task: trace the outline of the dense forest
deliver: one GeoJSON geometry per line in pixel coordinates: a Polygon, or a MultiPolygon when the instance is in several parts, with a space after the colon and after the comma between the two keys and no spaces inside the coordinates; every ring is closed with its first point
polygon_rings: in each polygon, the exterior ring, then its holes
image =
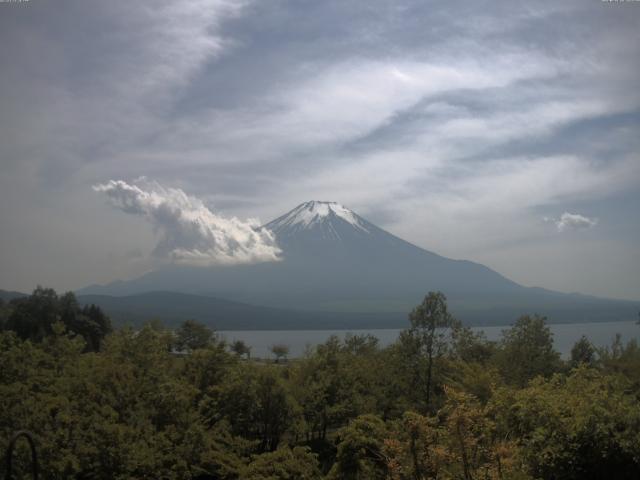
{"type": "MultiPolygon", "coordinates": [[[[251,359],[249,347],[239,342],[227,345],[205,326],[189,320],[173,331],[152,320],[139,329],[113,329],[106,313],[93,306],[80,306],[71,292],[60,296],[50,289],[37,288],[31,296],[0,303],[0,440],[3,450],[13,432],[24,428],[34,433],[42,477],[53,479],[360,479],[364,480],[479,479],[640,479],[640,348],[635,340],[624,344],[618,337],[609,348],[597,349],[584,337],[575,344],[567,360],[553,350],[553,338],[542,317],[525,315],[504,331],[501,341],[491,342],[461,325],[448,313],[445,297],[431,292],[410,314],[406,327],[395,344],[382,349],[371,335],[334,338],[309,350],[303,358],[286,360],[286,346],[274,346],[274,359],[251,359]]],[[[29,451],[22,442],[15,453],[16,478],[28,471],[29,451]]]]}

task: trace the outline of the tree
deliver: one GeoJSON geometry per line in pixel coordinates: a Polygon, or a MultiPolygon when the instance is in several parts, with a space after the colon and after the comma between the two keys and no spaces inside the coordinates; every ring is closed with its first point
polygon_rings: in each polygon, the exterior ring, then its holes
{"type": "Polygon", "coordinates": [[[522,466],[516,461],[517,453],[517,448],[515,444],[502,439],[496,434],[494,423],[483,407],[473,396],[447,387],[446,392],[447,400],[443,409],[439,412],[439,416],[446,418],[445,448],[451,455],[446,469],[448,478],[461,478],[465,480],[471,480],[482,477],[488,480],[505,478],[505,474],[509,474],[522,470],[522,466]]]}
{"type": "Polygon", "coordinates": [[[289,392],[280,368],[269,365],[259,365],[249,362],[239,362],[220,384],[208,390],[208,398],[202,402],[201,409],[202,415],[207,425],[214,425],[223,420],[229,422],[235,435],[239,435],[247,439],[257,441],[257,450],[261,452],[276,450],[282,437],[296,421],[299,417],[299,407],[289,392]]]}
{"type": "Polygon", "coordinates": [[[288,345],[282,344],[274,344],[271,348],[272,353],[276,356],[275,362],[279,364],[279,360],[283,358],[286,360],[290,350],[288,345]]]}
{"type": "Polygon", "coordinates": [[[175,348],[180,351],[190,351],[209,347],[214,337],[214,333],[205,325],[194,320],[186,320],[181,325],[176,332],[175,348]]]}
{"type": "Polygon", "coordinates": [[[576,367],[581,364],[585,364],[588,366],[593,366],[596,359],[596,350],[592,343],[583,335],[574,345],[571,350],[570,365],[572,367],[576,367]]]}
{"type": "Polygon", "coordinates": [[[309,448],[305,447],[296,447],[292,449],[285,447],[272,452],[265,453],[255,456],[242,477],[247,480],[321,480],[322,475],[318,467],[318,463],[317,456],[311,452],[309,448]]]}
{"type": "Polygon", "coordinates": [[[294,422],[295,416],[294,410],[298,410],[298,407],[288,391],[285,383],[280,376],[278,371],[271,371],[262,367],[257,378],[256,393],[258,408],[256,422],[259,428],[261,440],[260,448],[264,451],[276,449],[279,445],[281,437],[294,422]]]}
{"type": "Polygon", "coordinates": [[[456,357],[466,363],[471,363],[475,362],[485,364],[495,353],[495,344],[486,339],[484,332],[474,332],[468,327],[459,327],[452,330],[453,346],[453,352],[456,357]]]}
{"type": "Polygon", "coordinates": [[[331,336],[325,343],[317,346],[313,354],[296,363],[291,370],[291,377],[297,399],[302,407],[309,440],[326,440],[327,429],[335,427],[340,427],[350,418],[354,416],[355,403],[352,395],[355,381],[349,381],[348,372],[354,373],[354,369],[346,362],[348,356],[344,350],[340,340],[337,336],[331,336]]]}
{"type": "Polygon", "coordinates": [[[497,361],[500,372],[507,382],[519,386],[525,386],[528,381],[539,375],[547,377],[560,369],[560,354],[553,349],[553,335],[545,322],[545,317],[525,315],[519,318],[512,328],[503,331],[503,336],[497,356],[497,361]]]}
{"type": "Polygon", "coordinates": [[[107,335],[112,332],[112,326],[109,317],[97,306],[92,304],[90,305],[85,305],[81,312],[83,317],[88,319],[84,321],[84,325],[80,325],[79,332],[84,338],[90,351],[99,351],[104,340],[107,335]]]}
{"type": "Polygon", "coordinates": [[[636,479],[640,473],[640,412],[636,395],[630,391],[629,381],[618,375],[607,375],[581,364],[568,375],[555,374],[549,379],[539,377],[530,382],[527,387],[516,391],[504,388],[498,391],[491,402],[493,412],[502,435],[516,436],[529,470],[534,478],[549,478],[565,480],[579,479],[584,480],[608,478],[623,479],[636,479]]]}
{"type": "Polygon", "coordinates": [[[384,440],[388,435],[385,423],[378,417],[374,415],[364,415],[355,419],[338,433],[338,442],[336,460],[327,477],[328,480],[367,480],[386,479],[388,471],[387,466],[388,460],[384,452],[384,440]]]}
{"type": "Polygon", "coordinates": [[[598,356],[603,368],[606,372],[617,373],[623,374],[627,378],[631,380],[635,391],[640,394],[640,346],[636,339],[629,340],[626,345],[623,343],[620,335],[616,334],[615,338],[610,348],[606,347],[598,350],[598,356]]]}
{"type": "Polygon", "coordinates": [[[70,291],[59,297],[53,289],[45,288],[38,286],[29,297],[14,300],[12,312],[7,322],[6,328],[15,331],[21,338],[39,342],[54,333],[53,326],[60,321],[64,326],[64,331],[68,334],[81,336],[86,343],[86,351],[98,351],[105,336],[112,330],[110,319],[96,305],[88,305],[81,308],[74,294],[70,291]]]}
{"type": "Polygon", "coordinates": [[[112,331],[110,320],[99,307],[93,304],[80,308],[75,296],[71,291],[60,297],[60,313],[62,322],[66,325],[67,332],[82,336],[86,343],[85,351],[91,351],[96,352],[100,350],[102,342],[106,335],[112,331]]]}
{"type": "Polygon", "coordinates": [[[5,330],[8,319],[10,315],[10,309],[11,309],[10,305],[1,298],[0,299],[0,332],[4,330],[5,330]]]}
{"type": "Polygon", "coordinates": [[[58,296],[53,289],[38,286],[33,292],[31,296],[13,300],[14,308],[7,322],[6,328],[15,332],[20,338],[35,341],[41,341],[53,332],[52,327],[55,322],[60,320],[58,296]]]}
{"type": "Polygon", "coordinates": [[[230,346],[231,351],[233,351],[236,355],[240,356],[246,355],[249,360],[251,352],[251,347],[248,346],[244,341],[240,340],[235,340],[230,346]]]}
{"type": "Polygon", "coordinates": [[[237,365],[237,359],[226,351],[223,344],[218,343],[206,349],[199,349],[192,352],[183,359],[182,366],[182,377],[201,391],[201,396],[205,395],[209,388],[220,384],[232,366],[237,365]]]}
{"type": "Polygon", "coordinates": [[[388,458],[387,462],[391,479],[396,480],[434,479],[438,478],[438,474],[445,464],[449,455],[447,450],[440,442],[445,433],[438,425],[437,419],[426,417],[414,412],[408,411],[403,414],[402,419],[392,423],[391,437],[385,440],[385,453],[388,458]]]}
{"type": "Polygon", "coordinates": [[[433,372],[435,360],[444,354],[450,343],[451,330],[457,328],[459,324],[448,311],[445,296],[442,292],[429,292],[421,304],[414,308],[409,317],[412,326],[401,333],[400,340],[410,356],[415,358],[411,367],[418,376],[418,380],[424,391],[427,409],[431,407],[433,380],[433,372]],[[423,369],[421,363],[425,364],[423,369]]]}

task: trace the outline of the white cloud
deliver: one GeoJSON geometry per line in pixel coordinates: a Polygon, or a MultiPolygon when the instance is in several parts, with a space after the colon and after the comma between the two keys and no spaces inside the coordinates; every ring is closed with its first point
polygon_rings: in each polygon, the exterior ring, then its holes
{"type": "Polygon", "coordinates": [[[559,219],[554,222],[559,232],[567,230],[587,229],[594,227],[598,223],[598,219],[594,218],[590,218],[579,214],[573,214],[568,212],[564,212],[559,219]]]}
{"type": "Polygon", "coordinates": [[[151,223],[161,237],[154,251],[155,256],[177,262],[201,266],[266,262],[279,260],[280,251],[271,232],[260,227],[260,223],[257,219],[241,220],[235,217],[225,218],[214,213],[198,199],[188,195],[180,189],[164,187],[157,183],[140,179],[134,185],[121,180],[111,180],[106,183],[93,186],[94,191],[106,194],[111,204],[126,213],[141,216],[151,223]]]}

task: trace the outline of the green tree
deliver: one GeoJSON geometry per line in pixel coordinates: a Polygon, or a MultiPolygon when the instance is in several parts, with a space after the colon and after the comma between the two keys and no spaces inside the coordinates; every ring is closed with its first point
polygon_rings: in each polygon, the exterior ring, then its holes
{"type": "Polygon", "coordinates": [[[280,368],[272,366],[247,363],[238,363],[220,384],[208,390],[206,399],[201,402],[202,415],[207,425],[214,425],[223,420],[229,422],[233,433],[247,439],[257,441],[257,448],[260,452],[276,450],[282,438],[296,422],[300,415],[300,410],[294,398],[290,393],[280,368]]]}
{"type": "Polygon", "coordinates": [[[445,294],[438,292],[429,292],[421,304],[414,308],[409,317],[411,324],[410,328],[401,333],[400,341],[410,360],[410,367],[416,377],[417,386],[424,392],[426,406],[430,409],[432,397],[434,370],[435,363],[447,350],[451,344],[451,331],[460,325],[448,311],[445,294]]]}
{"type": "Polygon", "coordinates": [[[318,345],[315,351],[306,358],[302,359],[291,368],[290,376],[294,394],[301,406],[306,427],[307,440],[313,440],[317,438],[325,440],[327,429],[333,426],[340,426],[345,419],[344,405],[348,396],[348,391],[342,371],[343,367],[340,350],[340,341],[336,336],[332,336],[322,345],[318,345]]]}
{"type": "Polygon", "coordinates": [[[512,475],[522,471],[522,466],[516,445],[497,434],[495,425],[483,406],[472,395],[449,388],[446,389],[447,402],[438,415],[445,418],[446,434],[444,440],[444,444],[450,456],[445,469],[448,477],[472,480],[476,478],[495,479],[512,478],[512,475]]]}
{"type": "Polygon", "coordinates": [[[244,473],[243,478],[247,480],[321,480],[322,476],[318,466],[317,456],[311,452],[309,448],[303,447],[296,447],[292,449],[285,447],[272,452],[265,453],[253,457],[252,461],[244,473]]]}
{"type": "Polygon", "coordinates": [[[199,349],[192,352],[183,359],[181,373],[183,378],[198,389],[200,393],[200,397],[204,396],[211,387],[217,386],[226,380],[226,377],[237,363],[237,359],[226,351],[224,344],[220,343],[215,343],[205,349],[199,349]]]}
{"type": "Polygon", "coordinates": [[[104,337],[113,330],[112,329],[110,320],[98,306],[91,304],[80,308],[75,296],[72,292],[68,292],[59,298],[59,307],[60,317],[68,332],[83,337],[86,343],[86,351],[91,351],[96,352],[100,350],[104,337]]]}
{"type": "Polygon", "coordinates": [[[475,363],[486,364],[492,358],[495,353],[496,347],[494,342],[488,342],[483,331],[475,332],[468,327],[460,326],[452,330],[453,350],[454,356],[466,363],[475,363]]]}
{"type": "Polygon", "coordinates": [[[327,433],[346,424],[349,420],[361,414],[381,412],[383,415],[398,407],[398,401],[391,390],[395,385],[386,356],[377,345],[377,340],[370,336],[360,336],[348,335],[342,341],[336,336],[332,336],[323,344],[319,345],[304,358],[296,361],[289,370],[289,377],[293,392],[302,408],[306,438],[321,445],[327,438],[327,433]]]}
{"type": "Polygon", "coordinates": [[[112,330],[110,320],[98,306],[91,305],[80,307],[75,295],[70,291],[59,297],[54,290],[49,288],[37,287],[29,297],[14,300],[12,311],[6,323],[6,328],[15,331],[21,338],[39,342],[53,334],[53,326],[58,322],[62,323],[67,333],[81,336],[86,343],[86,351],[98,351],[106,335],[112,330]]]}
{"type": "Polygon", "coordinates": [[[240,340],[236,340],[230,344],[230,348],[232,352],[241,357],[245,355],[249,360],[251,352],[251,348],[244,341],[240,340]]]}
{"type": "Polygon", "coordinates": [[[437,419],[426,417],[414,412],[404,412],[402,419],[392,423],[390,435],[385,441],[385,451],[390,479],[397,480],[436,479],[448,460],[449,452],[441,442],[445,432],[443,428],[438,425],[437,419]]]}
{"type": "Polygon", "coordinates": [[[385,454],[384,441],[388,436],[386,424],[378,417],[374,415],[364,415],[356,418],[346,427],[340,430],[338,434],[338,440],[336,460],[327,477],[328,480],[367,480],[386,479],[388,472],[388,459],[385,454]]]}
{"type": "Polygon", "coordinates": [[[553,336],[545,321],[545,317],[525,315],[519,318],[512,328],[503,331],[503,337],[500,343],[500,348],[496,356],[497,364],[501,374],[507,382],[519,386],[523,386],[534,377],[540,375],[547,377],[561,368],[560,355],[553,349],[553,336]]]}
{"type": "Polygon", "coordinates": [[[581,364],[585,364],[589,366],[593,366],[596,360],[596,350],[592,343],[583,335],[573,346],[570,353],[570,366],[574,368],[581,364]]]}
{"type": "Polygon", "coordinates": [[[502,435],[518,439],[530,473],[536,478],[550,478],[562,480],[581,479],[585,480],[606,478],[635,479],[640,472],[640,413],[637,397],[629,391],[629,381],[623,377],[605,374],[582,365],[572,371],[570,375],[556,374],[548,379],[541,377],[535,379],[525,388],[518,390],[500,389],[491,402],[493,415],[502,435]]]}
{"type": "Polygon", "coordinates": [[[625,345],[622,341],[621,336],[617,334],[610,348],[606,347],[598,350],[598,354],[600,363],[605,371],[623,375],[632,382],[634,392],[640,393],[640,347],[636,339],[631,339],[625,345]]]}
{"type": "Polygon", "coordinates": [[[41,341],[47,336],[52,334],[52,327],[54,323],[60,319],[58,296],[53,289],[38,286],[29,297],[13,300],[14,308],[6,324],[6,328],[15,332],[20,338],[35,341],[41,341]]]}
{"type": "Polygon", "coordinates": [[[195,320],[185,320],[176,331],[175,348],[180,351],[191,351],[204,348],[210,346],[214,338],[214,332],[205,325],[195,320]]]}
{"type": "Polygon", "coordinates": [[[11,307],[9,303],[0,298],[0,331],[5,330],[11,311],[11,307]]]}
{"type": "Polygon", "coordinates": [[[290,350],[288,345],[282,344],[275,344],[271,346],[271,352],[274,354],[275,358],[275,362],[278,363],[282,359],[286,359],[288,355],[290,350]]]}

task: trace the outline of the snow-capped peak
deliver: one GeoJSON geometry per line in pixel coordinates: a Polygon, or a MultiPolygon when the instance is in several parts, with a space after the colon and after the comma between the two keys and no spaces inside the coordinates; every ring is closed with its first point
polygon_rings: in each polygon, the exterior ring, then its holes
{"type": "Polygon", "coordinates": [[[290,228],[295,227],[307,229],[334,216],[340,218],[359,230],[369,233],[368,229],[362,220],[352,211],[340,204],[335,202],[319,201],[309,201],[300,205],[285,215],[271,222],[268,226],[271,230],[277,231],[286,227],[290,228]]]}

